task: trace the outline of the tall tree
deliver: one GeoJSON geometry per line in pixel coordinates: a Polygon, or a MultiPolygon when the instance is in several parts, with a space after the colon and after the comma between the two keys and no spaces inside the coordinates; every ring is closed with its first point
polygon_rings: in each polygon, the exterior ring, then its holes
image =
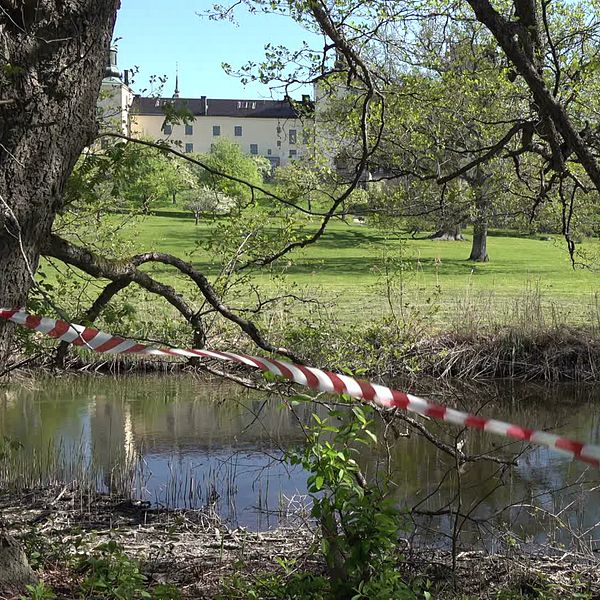
{"type": "MultiPolygon", "coordinates": [[[[96,105],[119,1],[113,0],[0,0],[0,266],[0,306],[23,306],[31,287],[41,251],[50,233],[55,218],[63,203],[63,191],[68,177],[84,147],[92,143],[96,134],[96,105]]],[[[20,551],[0,529],[0,586],[5,588],[31,580],[31,574],[20,551]]],[[[11,326],[0,322],[0,368],[6,359],[10,348],[11,326]]]]}
{"type": "MultiPolygon", "coordinates": [[[[387,73],[394,72],[404,76],[412,70],[426,75],[427,69],[420,60],[424,50],[423,25],[432,20],[440,33],[437,51],[443,57],[452,41],[455,23],[470,24],[476,18],[491,35],[494,53],[508,80],[521,90],[527,102],[517,108],[516,114],[498,125],[496,138],[465,155],[459,167],[450,174],[442,170],[436,180],[442,184],[452,177],[461,177],[476,167],[502,156],[514,162],[514,176],[522,180],[525,172],[533,176],[521,182],[530,201],[529,212],[533,219],[542,204],[556,200],[562,205],[563,229],[572,257],[574,251],[573,234],[568,228],[572,206],[581,204],[579,198],[588,198],[590,186],[600,192],[600,128],[595,114],[587,123],[584,116],[590,114],[589,106],[597,85],[600,44],[600,16],[597,2],[566,2],[562,0],[510,0],[504,3],[481,0],[415,3],[407,1],[367,0],[357,3],[346,0],[306,0],[295,2],[264,0],[241,0],[234,5],[247,4],[251,9],[284,13],[311,28],[323,32],[329,39],[321,51],[304,48],[294,51],[270,48],[266,61],[255,75],[263,80],[274,78],[274,73],[282,73],[280,81],[288,85],[301,79],[319,82],[322,90],[330,80],[330,98],[338,100],[342,81],[355,100],[367,89],[375,90],[380,112],[371,110],[372,124],[363,119],[344,118],[331,140],[345,142],[344,167],[350,173],[360,172],[368,180],[367,165],[360,165],[353,151],[353,140],[371,139],[371,149],[379,147],[393,97],[386,95],[387,73]],[[282,71],[276,67],[287,59],[297,64],[305,63],[305,70],[282,71]],[[573,186],[576,203],[571,202],[564,190],[573,186]]],[[[373,153],[369,151],[366,162],[372,163],[373,153]]],[[[414,171],[410,162],[403,170],[414,171]]],[[[230,14],[231,5],[220,14],[230,14]]]]}
{"type": "MultiPolygon", "coordinates": [[[[119,0],[0,0],[0,209],[0,262],[2,269],[0,280],[0,306],[22,306],[32,285],[42,246],[49,236],[56,214],[62,207],[65,183],[82,150],[93,142],[97,131],[96,118],[96,105],[119,0]]],[[[6,357],[11,326],[0,322],[0,365],[6,357]]]]}

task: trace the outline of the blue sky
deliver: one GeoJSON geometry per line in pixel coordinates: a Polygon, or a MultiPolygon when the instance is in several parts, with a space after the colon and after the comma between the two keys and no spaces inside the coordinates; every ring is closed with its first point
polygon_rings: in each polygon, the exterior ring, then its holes
{"type": "MultiPolygon", "coordinates": [[[[118,40],[118,66],[120,70],[137,66],[140,70],[133,85],[136,92],[149,87],[149,78],[153,75],[170,77],[162,95],[171,96],[174,88],[176,62],[179,66],[179,87],[181,97],[197,97],[204,95],[215,98],[271,98],[272,94],[268,86],[253,82],[244,87],[239,80],[224,73],[220,65],[224,62],[238,68],[250,60],[258,62],[263,58],[265,43],[282,44],[292,49],[300,46],[305,40],[318,49],[321,40],[287,18],[271,15],[252,15],[242,12],[238,13],[238,25],[227,22],[212,21],[196,14],[210,8],[214,0],[172,0],[168,3],[157,0],[122,0],[114,35],[118,40]]],[[[294,96],[311,91],[305,89],[294,92],[294,96]]]]}

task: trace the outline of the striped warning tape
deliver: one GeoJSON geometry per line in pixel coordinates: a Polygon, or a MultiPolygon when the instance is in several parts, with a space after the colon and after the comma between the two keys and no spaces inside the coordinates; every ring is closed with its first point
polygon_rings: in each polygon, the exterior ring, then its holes
{"type": "Polygon", "coordinates": [[[348,395],[354,398],[374,403],[385,408],[397,408],[465,427],[478,429],[505,437],[546,446],[556,451],[600,469],[600,446],[583,443],[549,433],[521,427],[516,425],[463,412],[384,386],[332,372],[279,360],[234,353],[192,349],[162,348],[138,343],[132,340],[109,334],[96,329],[49,318],[30,315],[22,310],[0,309],[0,317],[24,327],[63,341],[101,353],[131,353],[154,356],[203,357],[239,363],[256,368],[318,391],[348,395]]]}

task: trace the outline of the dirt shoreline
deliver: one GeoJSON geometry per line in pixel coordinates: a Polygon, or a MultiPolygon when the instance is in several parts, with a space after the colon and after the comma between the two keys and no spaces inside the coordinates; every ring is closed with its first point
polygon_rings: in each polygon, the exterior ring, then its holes
{"type": "MultiPolygon", "coordinates": [[[[321,574],[326,569],[318,551],[318,536],[314,528],[300,516],[275,530],[260,532],[229,528],[211,509],[166,511],[153,509],[144,504],[64,487],[51,490],[35,490],[17,497],[0,494],[0,514],[8,531],[20,541],[30,554],[35,549],[36,568],[41,580],[50,585],[60,599],[72,598],[78,575],[65,566],[64,553],[89,551],[108,540],[113,540],[123,547],[126,554],[138,561],[150,583],[168,583],[174,585],[185,599],[213,599],[222,590],[224,581],[236,574],[250,580],[267,572],[283,572],[277,560],[292,561],[294,568],[321,574]]],[[[596,598],[600,596],[600,570],[596,555],[552,552],[542,549],[532,553],[514,546],[508,554],[493,555],[480,551],[461,552],[457,555],[454,567],[451,552],[403,547],[404,561],[397,567],[407,580],[429,581],[432,597],[440,600],[464,598],[496,599],[499,590],[509,590],[523,595],[510,597],[540,597],[530,594],[541,586],[552,590],[556,595],[543,597],[570,598],[577,591],[587,594],[581,598],[596,598]]],[[[0,598],[20,598],[5,591],[0,598]]]]}

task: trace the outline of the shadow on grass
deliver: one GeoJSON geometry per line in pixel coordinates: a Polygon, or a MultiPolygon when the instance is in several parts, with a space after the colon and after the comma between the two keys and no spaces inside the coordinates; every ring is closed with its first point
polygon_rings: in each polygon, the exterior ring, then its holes
{"type": "Polygon", "coordinates": [[[193,215],[190,211],[178,210],[150,210],[150,216],[155,217],[161,217],[174,218],[178,219],[183,218],[190,220],[194,219],[193,215]]]}
{"type": "MultiPolygon", "coordinates": [[[[149,216],[162,218],[166,217],[167,218],[184,219],[194,222],[194,216],[192,212],[183,210],[152,210],[149,216]]],[[[225,217],[226,215],[219,213],[207,213],[203,212],[202,215],[201,220],[211,222],[225,217]]]]}
{"type": "MultiPolygon", "coordinates": [[[[358,231],[354,230],[340,231],[331,230],[326,232],[323,236],[317,243],[317,247],[328,248],[344,248],[363,247],[382,242],[385,240],[384,236],[371,230],[364,231],[360,230],[358,231]]],[[[302,233],[309,236],[311,232],[307,231],[302,233]]]]}
{"type": "Polygon", "coordinates": [[[560,239],[560,234],[552,233],[534,233],[522,232],[507,230],[493,230],[488,232],[488,237],[511,238],[516,238],[529,240],[536,241],[549,241],[547,240],[543,240],[540,238],[555,238],[560,239]]]}
{"type": "MultiPolygon", "coordinates": [[[[484,263],[469,261],[467,251],[464,257],[435,259],[435,257],[420,257],[412,256],[404,258],[405,276],[410,278],[416,274],[430,276],[477,276],[481,275],[496,277],[516,276],[531,274],[530,265],[508,261],[492,261],[484,263]]],[[[301,258],[296,255],[294,262],[285,269],[285,274],[290,276],[299,275],[312,275],[322,277],[325,284],[327,276],[339,277],[378,276],[378,268],[384,264],[377,252],[367,254],[348,256],[333,256],[329,254],[322,256],[301,258]]],[[[196,268],[208,275],[214,275],[220,271],[219,265],[197,256],[192,256],[190,260],[196,268]]],[[[179,234],[172,250],[184,250],[187,244],[192,248],[196,239],[179,234]]],[[[173,273],[172,268],[153,265],[152,271],[156,273],[173,273]]],[[[553,270],[553,264],[536,266],[536,271],[540,275],[544,272],[553,270]]],[[[283,268],[285,259],[275,264],[275,269],[283,268]]],[[[360,283],[353,280],[352,284],[360,283]]]]}

